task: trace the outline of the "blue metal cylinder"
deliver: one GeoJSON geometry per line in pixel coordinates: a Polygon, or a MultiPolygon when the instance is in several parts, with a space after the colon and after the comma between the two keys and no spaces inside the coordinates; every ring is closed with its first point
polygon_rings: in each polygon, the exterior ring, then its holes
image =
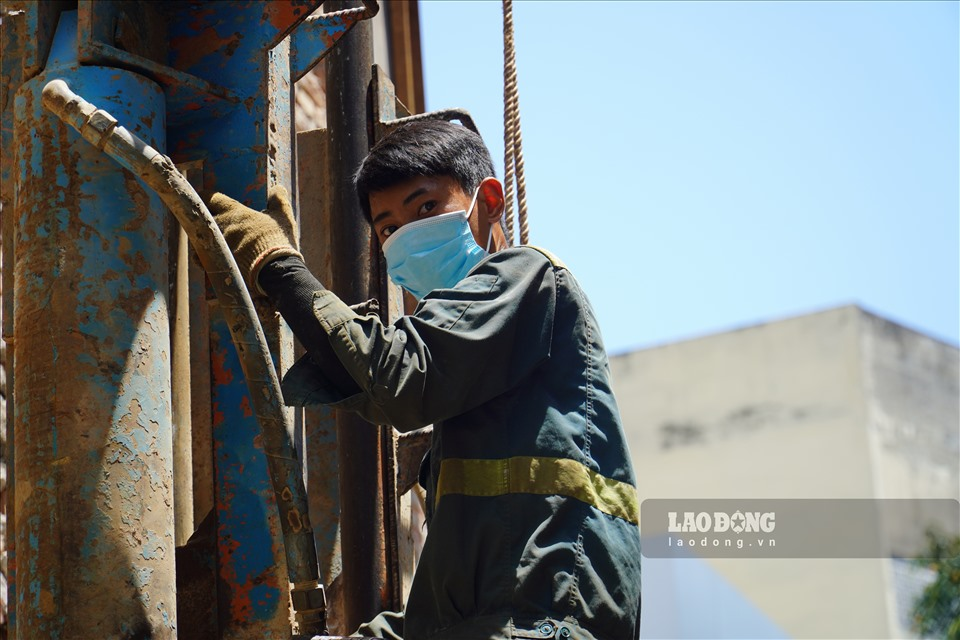
{"type": "Polygon", "coordinates": [[[114,68],[80,66],[75,62],[76,14],[64,13],[45,72],[25,83],[15,95],[16,202],[15,299],[16,541],[18,552],[17,636],[23,638],[176,638],[176,624],[168,296],[168,247],[165,209],[157,195],[41,107],[41,89],[53,78],[64,77],[77,92],[117,115],[133,132],[159,149],[165,148],[165,99],[157,85],[136,73],[114,68]]]}

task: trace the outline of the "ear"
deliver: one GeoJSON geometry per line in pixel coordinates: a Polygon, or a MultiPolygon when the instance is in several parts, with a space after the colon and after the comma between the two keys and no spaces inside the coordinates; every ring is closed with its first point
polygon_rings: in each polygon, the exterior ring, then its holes
{"type": "Polygon", "coordinates": [[[505,208],[505,203],[503,185],[499,180],[493,177],[487,177],[479,185],[478,201],[479,215],[491,225],[500,220],[505,208]]]}

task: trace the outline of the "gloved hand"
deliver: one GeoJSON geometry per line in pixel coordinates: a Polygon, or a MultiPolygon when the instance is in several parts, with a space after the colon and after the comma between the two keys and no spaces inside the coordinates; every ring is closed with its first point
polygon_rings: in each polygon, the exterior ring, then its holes
{"type": "Polygon", "coordinates": [[[270,261],[287,256],[303,257],[299,251],[298,232],[288,194],[282,186],[272,187],[268,196],[267,209],[263,212],[258,212],[221,193],[203,194],[204,199],[234,256],[252,294],[266,295],[256,280],[262,267],[270,261]]]}

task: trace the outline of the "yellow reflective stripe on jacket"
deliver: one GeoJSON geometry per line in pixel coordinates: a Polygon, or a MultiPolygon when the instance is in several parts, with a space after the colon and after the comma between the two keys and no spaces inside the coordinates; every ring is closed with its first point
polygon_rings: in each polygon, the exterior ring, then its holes
{"type": "Polygon", "coordinates": [[[435,506],[444,495],[453,494],[487,497],[518,493],[567,496],[591,505],[606,513],[637,525],[639,512],[636,489],[633,485],[606,477],[571,459],[542,457],[514,457],[506,459],[483,460],[479,459],[444,459],[441,463],[435,499],[435,506]]]}

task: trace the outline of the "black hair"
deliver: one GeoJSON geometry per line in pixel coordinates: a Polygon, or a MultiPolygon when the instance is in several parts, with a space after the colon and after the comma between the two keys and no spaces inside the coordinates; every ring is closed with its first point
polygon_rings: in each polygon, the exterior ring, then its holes
{"type": "Polygon", "coordinates": [[[354,177],[354,182],[362,210],[369,220],[371,215],[369,200],[370,194],[383,190],[415,177],[449,176],[456,180],[465,193],[472,193],[484,178],[495,175],[491,156],[481,137],[466,127],[437,119],[424,119],[403,124],[375,144],[361,164],[354,177]]]}

